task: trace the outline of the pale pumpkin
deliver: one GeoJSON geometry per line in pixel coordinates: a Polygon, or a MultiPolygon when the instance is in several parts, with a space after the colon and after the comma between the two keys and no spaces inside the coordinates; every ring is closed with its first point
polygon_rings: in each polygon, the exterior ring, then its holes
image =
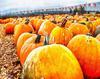
{"type": "Polygon", "coordinates": [[[28,56],[24,64],[23,69],[22,75],[22,79],[84,79],[83,76],[80,66],[78,62],[70,50],[66,47],[62,45],[56,44],[51,44],[53,45],[48,45],[39,47],[33,50],[28,56]]]}

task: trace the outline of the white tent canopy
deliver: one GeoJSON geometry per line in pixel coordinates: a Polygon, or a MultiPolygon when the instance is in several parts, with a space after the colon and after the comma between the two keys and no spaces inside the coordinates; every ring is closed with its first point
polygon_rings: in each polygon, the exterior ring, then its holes
{"type": "Polygon", "coordinates": [[[70,6],[72,6],[80,4],[89,3],[96,2],[100,2],[100,0],[0,0],[0,10],[2,10],[12,8],[35,8],[33,9],[42,8],[46,8],[50,7],[48,8],[53,7],[60,7],[67,6],[65,7],[70,6]]]}

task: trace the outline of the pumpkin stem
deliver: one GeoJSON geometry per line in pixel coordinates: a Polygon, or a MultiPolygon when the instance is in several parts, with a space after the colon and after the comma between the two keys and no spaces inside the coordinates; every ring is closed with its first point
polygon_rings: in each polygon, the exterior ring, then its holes
{"type": "Polygon", "coordinates": [[[30,20],[28,19],[30,18],[26,18],[25,23],[26,24],[28,24],[30,20]]]}
{"type": "Polygon", "coordinates": [[[43,13],[42,15],[42,19],[46,19],[44,18],[45,16],[43,13]]]}
{"type": "Polygon", "coordinates": [[[35,43],[39,43],[41,38],[41,35],[38,34],[36,39],[35,42],[35,43]]]}
{"type": "Polygon", "coordinates": [[[88,17],[87,19],[86,17],[86,21],[89,21],[88,17]]]}
{"type": "Polygon", "coordinates": [[[53,22],[55,24],[56,24],[58,23],[54,20],[50,21],[53,22]]]}
{"type": "Polygon", "coordinates": [[[83,22],[79,23],[85,25],[87,25],[83,22]]]}
{"type": "Polygon", "coordinates": [[[67,21],[67,17],[69,16],[66,16],[63,20],[61,26],[62,27],[64,27],[67,21]]]}
{"type": "Polygon", "coordinates": [[[44,45],[49,45],[49,36],[46,36],[44,41],[44,45]]]}

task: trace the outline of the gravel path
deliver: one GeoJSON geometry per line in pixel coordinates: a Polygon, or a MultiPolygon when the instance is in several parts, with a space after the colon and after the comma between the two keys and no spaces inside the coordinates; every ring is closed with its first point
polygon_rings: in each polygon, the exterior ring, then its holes
{"type": "Polygon", "coordinates": [[[13,35],[5,35],[4,30],[4,28],[1,24],[0,27],[0,79],[20,79],[21,70],[22,68],[20,64],[20,60],[19,62],[17,55],[16,54],[16,47],[13,42],[13,35]]]}

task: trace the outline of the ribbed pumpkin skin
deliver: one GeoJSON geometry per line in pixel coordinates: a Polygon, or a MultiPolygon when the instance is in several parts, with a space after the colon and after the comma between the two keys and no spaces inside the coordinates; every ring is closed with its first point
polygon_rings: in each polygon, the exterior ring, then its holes
{"type": "Polygon", "coordinates": [[[18,58],[20,55],[20,51],[22,46],[26,40],[32,36],[33,35],[27,32],[26,33],[22,33],[19,37],[17,43],[17,52],[18,58]]]}
{"type": "Polygon", "coordinates": [[[48,45],[37,48],[32,51],[28,56],[24,64],[23,68],[22,79],[43,79],[41,78],[46,79],[83,79],[83,75],[80,67],[79,64],[74,56],[70,50],[66,47],[62,45],[56,44],[51,44],[53,45],[48,45]]]}
{"type": "Polygon", "coordinates": [[[52,31],[50,35],[50,39],[49,43],[51,44],[55,43],[58,44],[62,44],[66,46],[73,36],[72,32],[68,29],[66,29],[62,27],[55,27],[52,31]]]}
{"type": "Polygon", "coordinates": [[[32,22],[30,22],[35,31],[38,32],[39,29],[43,21],[44,20],[36,18],[35,20],[35,18],[30,21],[32,22]]]}
{"type": "Polygon", "coordinates": [[[22,33],[27,32],[33,32],[34,31],[32,27],[33,26],[31,26],[24,24],[19,24],[15,26],[14,31],[14,40],[15,44],[16,44],[19,37],[22,33]]]}
{"type": "Polygon", "coordinates": [[[51,32],[56,25],[48,20],[45,20],[41,25],[39,29],[38,34],[43,35],[50,35],[51,32]]]}
{"type": "Polygon", "coordinates": [[[82,35],[78,35],[76,36],[73,38],[72,38],[67,47],[72,51],[78,60],[80,64],[85,75],[92,78],[99,77],[100,77],[100,43],[97,39],[90,36],[82,35]]]}
{"type": "Polygon", "coordinates": [[[20,52],[20,61],[23,66],[24,62],[26,59],[29,53],[34,49],[40,46],[43,46],[44,42],[43,44],[44,40],[44,36],[41,36],[40,42],[39,43],[35,43],[35,41],[37,37],[37,35],[33,34],[35,35],[31,37],[26,40],[23,45],[20,52]]]}
{"type": "Polygon", "coordinates": [[[81,24],[77,23],[74,23],[70,25],[69,28],[72,32],[74,36],[75,35],[81,34],[85,34],[89,33],[89,30],[86,25],[81,24]]]}

